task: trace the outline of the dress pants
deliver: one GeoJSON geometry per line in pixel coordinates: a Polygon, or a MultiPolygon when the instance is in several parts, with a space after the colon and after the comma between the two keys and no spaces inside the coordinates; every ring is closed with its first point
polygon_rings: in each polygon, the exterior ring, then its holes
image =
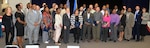
{"type": "MultiPolygon", "coordinates": [[[[80,39],[83,40],[83,28],[85,27],[82,27],[81,31],[80,29],[80,39]]],[[[83,26],[83,25],[82,24],[82,26],[83,26]]]]}
{"type": "Polygon", "coordinates": [[[111,23],[110,27],[111,31],[110,37],[113,41],[117,41],[117,25],[115,28],[115,23],[111,23]]]}
{"type": "Polygon", "coordinates": [[[58,26],[57,25],[57,29],[55,26],[54,38],[53,38],[55,42],[58,42],[60,38],[62,28],[58,26]]]}
{"type": "Polygon", "coordinates": [[[66,30],[63,30],[63,39],[64,43],[68,43],[69,42],[69,38],[70,28],[68,25],[66,30]]]}
{"type": "Polygon", "coordinates": [[[42,38],[43,42],[48,41],[49,37],[49,33],[47,31],[43,31],[42,34],[42,38]]]}
{"type": "Polygon", "coordinates": [[[102,36],[101,40],[103,41],[107,41],[108,33],[109,32],[109,28],[102,28],[102,36]]]}
{"type": "Polygon", "coordinates": [[[83,42],[85,39],[90,40],[91,38],[92,33],[91,35],[91,33],[92,25],[82,25],[84,26],[83,31],[83,42]]]}
{"type": "Polygon", "coordinates": [[[141,27],[140,23],[136,22],[135,23],[134,27],[133,30],[134,28],[133,35],[133,39],[138,40],[140,39],[140,25],[141,27]]]}
{"type": "Polygon", "coordinates": [[[132,37],[132,27],[128,26],[126,26],[125,29],[125,36],[124,34],[125,38],[125,39],[130,40],[132,37]]]}
{"type": "Polygon", "coordinates": [[[17,31],[15,26],[14,28],[14,37],[13,42],[17,42],[17,31]]]}
{"type": "Polygon", "coordinates": [[[100,38],[101,26],[101,24],[97,24],[97,26],[93,26],[92,29],[93,39],[95,40],[99,40],[100,38]]]}
{"type": "Polygon", "coordinates": [[[5,35],[6,33],[5,41],[6,45],[12,45],[12,44],[14,37],[14,27],[10,27],[10,28],[5,27],[5,35]],[[9,35],[11,34],[11,38],[9,35]],[[10,39],[8,38],[10,37],[10,39]]]}
{"type": "Polygon", "coordinates": [[[29,40],[29,44],[37,44],[38,43],[39,31],[40,26],[32,27],[34,26],[29,26],[29,31],[28,36],[29,40]]]}
{"type": "Polygon", "coordinates": [[[80,30],[80,28],[74,28],[74,41],[75,41],[79,42],[80,30]]]}
{"type": "Polygon", "coordinates": [[[24,31],[24,38],[27,38],[28,36],[28,30],[29,30],[27,26],[25,26],[24,31]]]}

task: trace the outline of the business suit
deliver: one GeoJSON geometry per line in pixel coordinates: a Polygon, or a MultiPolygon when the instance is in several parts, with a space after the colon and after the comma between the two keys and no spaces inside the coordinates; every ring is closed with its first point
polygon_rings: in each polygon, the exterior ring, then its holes
{"type": "Polygon", "coordinates": [[[27,21],[28,22],[27,25],[29,27],[29,33],[28,32],[29,44],[33,44],[34,43],[34,44],[37,44],[38,43],[39,28],[41,27],[39,25],[41,20],[40,13],[37,11],[36,10],[31,10],[29,11],[28,16],[27,18],[28,20],[27,21]],[[37,26],[34,26],[35,23],[39,24],[37,26]],[[32,36],[33,35],[33,37],[32,36]],[[32,40],[33,39],[33,40],[32,40]],[[32,42],[33,41],[33,42],[32,42]]]}
{"type": "Polygon", "coordinates": [[[136,39],[134,40],[139,41],[140,35],[140,31],[139,33],[140,29],[141,25],[140,27],[141,23],[142,19],[141,20],[142,12],[140,11],[136,11],[134,15],[136,16],[134,16],[135,22],[134,26],[133,30],[134,28],[133,35],[133,39],[136,39]]]}
{"type": "Polygon", "coordinates": [[[63,39],[64,43],[68,43],[69,42],[69,38],[70,28],[71,23],[70,22],[70,14],[65,13],[63,16],[63,26],[66,26],[66,29],[63,28],[63,39]]]}
{"type": "Polygon", "coordinates": [[[101,28],[102,16],[103,14],[100,12],[95,12],[94,15],[94,20],[93,20],[95,25],[92,27],[93,39],[93,40],[97,40],[97,42],[100,38],[100,33],[101,35],[100,31],[101,33],[101,28]],[[97,23],[98,22],[100,23],[97,23]]]}
{"type": "Polygon", "coordinates": [[[126,21],[125,34],[125,39],[130,40],[132,37],[132,29],[134,25],[134,14],[131,12],[127,12],[126,15],[126,21]]]}
{"type": "Polygon", "coordinates": [[[90,41],[92,33],[91,35],[91,32],[93,22],[93,18],[94,18],[93,14],[91,13],[86,12],[83,16],[83,23],[84,21],[83,30],[83,41],[87,38],[88,41],[90,41]],[[87,32],[87,36],[86,34],[87,32]]]}

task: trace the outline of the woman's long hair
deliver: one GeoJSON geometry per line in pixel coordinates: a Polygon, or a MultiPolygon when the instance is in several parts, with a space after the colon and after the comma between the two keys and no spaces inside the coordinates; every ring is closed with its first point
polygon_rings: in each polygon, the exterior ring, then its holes
{"type": "Polygon", "coordinates": [[[104,16],[109,16],[109,13],[106,9],[104,12],[104,16]]]}

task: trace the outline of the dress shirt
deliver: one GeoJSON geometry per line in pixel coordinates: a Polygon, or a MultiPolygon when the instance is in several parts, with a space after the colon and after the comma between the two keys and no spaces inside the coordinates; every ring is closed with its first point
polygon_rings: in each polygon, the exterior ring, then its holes
{"type": "Polygon", "coordinates": [[[91,18],[90,17],[90,13],[87,13],[87,19],[91,18]]]}
{"type": "Polygon", "coordinates": [[[135,19],[136,22],[138,20],[136,18],[139,11],[138,9],[135,13],[134,19],[135,19]]]}
{"type": "Polygon", "coordinates": [[[111,19],[111,23],[115,23],[115,25],[118,25],[120,21],[120,18],[118,14],[112,14],[110,15],[111,19]]]}

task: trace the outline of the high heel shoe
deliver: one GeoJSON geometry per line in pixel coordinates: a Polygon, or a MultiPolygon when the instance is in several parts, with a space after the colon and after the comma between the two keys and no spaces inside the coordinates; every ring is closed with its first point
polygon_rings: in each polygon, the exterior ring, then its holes
{"type": "Polygon", "coordinates": [[[55,45],[59,45],[57,46],[61,45],[61,43],[55,42],[55,45]]]}

